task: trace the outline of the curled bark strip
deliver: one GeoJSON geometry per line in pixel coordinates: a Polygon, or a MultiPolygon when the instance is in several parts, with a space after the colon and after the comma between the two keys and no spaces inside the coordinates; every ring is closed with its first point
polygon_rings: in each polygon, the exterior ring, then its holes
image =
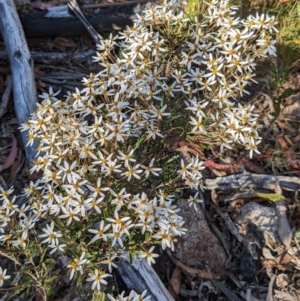
{"type": "Polygon", "coordinates": [[[188,153],[190,153],[195,156],[199,156],[200,159],[205,160],[205,156],[203,152],[199,146],[194,143],[190,141],[179,139],[181,138],[173,137],[168,137],[167,136],[166,141],[169,145],[169,151],[172,152],[181,152],[184,156],[188,156],[188,153]]]}
{"type": "Polygon", "coordinates": [[[181,269],[186,272],[190,274],[199,276],[200,277],[207,279],[216,278],[214,279],[219,279],[221,276],[222,275],[211,272],[190,267],[184,264],[175,258],[172,254],[170,250],[166,250],[167,254],[174,264],[181,269]]]}
{"type": "Polygon", "coordinates": [[[282,149],[287,149],[288,147],[287,143],[283,137],[279,137],[278,136],[277,141],[280,145],[282,149]]]}
{"type": "Polygon", "coordinates": [[[16,158],[18,150],[17,143],[17,141],[13,134],[12,135],[12,147],[9,155],[5,161],[3,165],[3,169],[6,169],[10,167],[13,163],[16,158]]]}
{"type": "Polygon", "coordinates": [[[259,174],[266,174],[265,170],[259,166],[249,160],[244,157],[242,157],[239,159],[239,163],[240,161],[248,171],[253,172],[259,174]]]}
{"type": "Polygon", "coordinates": [[[205,167],[208,167],[213,168],[220,171],[224,171],[230,174],[241,173],[242,171],[240,164],[236,163],[224,164],[220,164],[216,163],[211,160],[207,160],[204,164],[205,167]]]}

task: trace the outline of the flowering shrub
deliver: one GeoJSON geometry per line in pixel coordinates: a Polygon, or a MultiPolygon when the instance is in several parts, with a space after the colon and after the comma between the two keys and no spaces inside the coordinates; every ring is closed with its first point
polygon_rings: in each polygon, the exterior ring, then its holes
{"type": "MultiPolygon", "coordinates": [[[[70,279],[77,278],[79,284],[82,279],[92,283],[92,289],[101,290],[116,265],[115,261],[126,249],[131,255],[146,259],[149,264],[155,262],[154,244],[160,243],[163,249],[167,247],[173,249],[177,237],[185,234],[184,223],[175,202],[179,191],[186,186],[195,189],[202,188],[202,174],[203,164],[196,155],[188,162],[169,153],[168,137],[180,137],[197,142],[209,140],[220,146],[221,150],[235,144],[243,145],[252,155],[260,141],[258,129],[257,115],[252,113],[254,106],[238,102],[247,92],[247,85],[254,81],[255,59],[275,54],[276,50],[271,35],[276,30],[274,18],[263,15],[242,20],[235,17],[237,7],[231,6],[227,0],[212,0],[202,3],[197,14],[191,18],[185,11],[186,4],[179,1],[165,2],[161,5],[150,4],[141,16],[137,16],[134,25],[115,37],[111,35],[97,46],[99,52],[95,58],[102,67],[102,71],[83,79],[84,88],[68,94],[65,100],[59,100],[52,89],[41,96],[42,102],[21,129],[28,131],[28,145],[39,140],[38,154],[31,171],[42,171],[42,178],[25,189],[24,194],[29,201],[18,207],[12,188],[8,190],[1,189],[1,233],[2,255],[14,261],[21,273],[20,280],[11,283],[22,287],[21,283],[37,286],[47,294],[51,293],[51,282],[55,277],[52,273],[56,261],[63,256],[69,260],[66,266],[70,279]]],[[[187,200],[194,207],[200,200],[197,193],[187,200]]],[[[132,292],[132,300],[142,300],[145,294],[139,299],[132,292]]],[[[7,279],[4,271],[2,278],[7,279]]]]}

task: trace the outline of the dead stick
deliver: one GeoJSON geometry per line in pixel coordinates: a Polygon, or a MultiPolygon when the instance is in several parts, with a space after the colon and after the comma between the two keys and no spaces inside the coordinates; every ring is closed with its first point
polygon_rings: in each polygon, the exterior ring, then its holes
{"type": "MultiPolygon", "coordinates": [[[[97,52],[93,49],[89,49],[89,50],[81,52],[74,53],[68,52],[30,52],[30,54],[35,63],[45,63],[45,62],[53,64],[57,64],[62,62],[71,61],[81,61],[85,60],[90,57],[94,56],[97,52]]],[[[8,59],[8,54],[4,51],[0,51],[0,59],[4,59],[2,60],[8,59]]]]}
{"type": "MultiPolygon", "coordinates": [[[[4,40],[12,70],[12,77],[14,101],[15,110],[19,126],[25,122],[29,118],[31,113],[36,109],[37,96],[33,68],[33,61],[30,54],[16,8],[13,0],[0,0],[0,31],[4,40]]],[[[37,143],[33,144],[34,145],[24,147],[29,166],[31,167],[36,154],[37,143]]],[[[27,132],[21,132],[22,141],[24,146],[27,144],[27,132]]]]}
{"type": "Polygon", "coordinates": [[[142,4],[155,2],[153,3],[159,3],[163,1],[161,0],[151,0],[145,1],[141,0],[143,1],[127,1],[121,2],[107,3],[93,4],[83,5],[82,8],[85,9],[103,8],[118,6],[130,5],[137,4],[142,4]]]}
{"type": "Polygon", "coordinates": [[[218,177],[214,179],[206,179],[204,184],[205,184],[206,189],[210,190],[215,189],[224,191],[234,189],[252,189],[256,190],[263,189],[274,190],[276,181],[277,179],[282,189],[289,191],[300,191],[300,177],[277,176],[275,175],[257,174],[245,172],[241,174],[236,174],[224,177],[218,177]]]}
{"type": "Polygon", "coordinates": [[[172,255],[171,251],[167,249],[166,252],[169,257],[176,266],[180,268],[184,271],[189,274],[196,275],[203,278],[207,279],[216,278],[214,279],[219,279],[221,276],[222,275],[211,272],[190,267],[184,264],[178,260],[172,255]]]}
{"type": "Polygon", "coordinates": [[[99,44],[102,39],[103,41],[103,38],[93,27],[88,21],[81,10],[76,0],[69,0],[68,3],[68,7],[72,10],[82,23],[85,27],[86,29],[94,40],[96,44],[99,44]]]}

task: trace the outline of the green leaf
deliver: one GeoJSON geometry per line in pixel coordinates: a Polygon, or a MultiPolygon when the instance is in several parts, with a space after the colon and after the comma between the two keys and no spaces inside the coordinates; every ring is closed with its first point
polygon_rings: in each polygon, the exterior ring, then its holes
{"type": "Polygon", "coordinates": [[[104,292],[101,294],[100,301],[105,301],[106,299],[106,294],[104,292]]]}
{"type": "Polygon", "coordinates": [[[140,137],[136,142],[134,146],[134,150],[136,150],[144,141],[144,136],[140,136],[140,137]]]}
{"type": "Polygon", "coordinates": [[[261,193],[256,193],[257,196],[263,198],[267,199],[273,202],[275,202],[280,201],[285,199],[285,197],[279,194],[275,194],[269,193],[271,194],[261,193]]]}
{"type": "Polygon", "coordinates": [[[59,276],[55,275],[45,280],[45,283],[50,283],[58,277],[59,276]]]}
{"type": "Polygon", "coordinates": [[[44,260],[44,258],[47,252],[47,249],[45,249],[42,254],[40,260],[40,262],[43,262],[44,260]]]}
{"type": "Polygon", "coordinates": [[[165,162],[166,164],[169,163],[173,162],[175,160],[180,157],[180,154],[176,155],[175,155],[165,162]]]}
{"type": "Polygon", "coordinates": [[[133,253],[129,251],[129,264],[131,265],[133,261],[133,256],[134,254],[133,253]]]}
{"type": "Polygon", "coordinates": [[[80,239],[81,235],[82,235],[82,231],[80,230],[79,229],[76,233],[76,238],[80,239]]]}
{"type": "Polygon", "coordinates": [[[278,97],[278,100],[282,100],[290,96],[294,93],[294,90],[291,88],[287,88],[289,89],[285,89],[283,93],[278,97]]]}
{"type": "Polygon", "coordinates": [[[48,294],[49,295],[50,295],[54,293],[54,291],[51,285],[45,284],[44,287],[46,290],[48,294]]]}
{"type": "Polygon", "coordinates": [[[145,234],[145,240],[148,240],[150,237],[152,233],[148,231],[146,231],[145,234]]]}
{"type": "Polygon", "coordinates": [[[300,238],[300,229],[296,231],[295,236],[296,238],[300,238]]]}
{"type": "Polygon", "coordinates": [[[47,258],[45,261],[45,263],[49,263],[52,264],[50,263],[54,264],[57,262],[55,260],[51,258],[47,258]]]}

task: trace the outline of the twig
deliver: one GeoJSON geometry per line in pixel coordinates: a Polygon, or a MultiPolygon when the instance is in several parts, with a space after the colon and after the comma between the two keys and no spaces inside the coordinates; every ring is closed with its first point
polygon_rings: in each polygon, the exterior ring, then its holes
{"type": "Polygon", "coordinates": [[[88,21],[82,12],[76,0],[69,0],[68,2],[68,6],[75,14],[80,20],[87,30],[91,36],[94,40],[96,44],[99,44],[102,39],[103,41],[103,38],[93,27],[88,21]]]}
{"type": "Polygon", "coordinates": [[[220,241],[221,242],[225,252],[228,257],[230,256],[230,252],[224,236],[216,226],[212,223],[210,225],[214,233],[220,241]]]}
{"type": "Polygon", "coordinates": [[[215,287],[219,289],[223,294],[225,294],[228,299],[228,300],[235,301],[240,301],[240,300],[233,292],[226,288],[223,284],[216,280],[212,279],[211,280],[215,287]]]}
{"type": "Polygon", "coordinates": [[[66,80],[62,80],[62,81],[52,79],[45,76],[37,76],[36,79],[41,80],[41,81],[49,83],[55,85],[62,85],[68,82],[66,80]]]}
{"type": "Polygon", "coordinates": [[[243,241],[243,238],[239,233],[236,227],[230,218],[227,212],[223,212],[219,207],[216,207],[216,210],[217,212],[222,218],[223,219],[226,226],[231,233],[231,234],[235,236],[238,241],[241,242],[243,241]]]}
{"type": "Polygon", "coordinates": [[[271,301],[275,300],[273,298],[273,287],[276,277],[277,276],[273,275],[270,280],[268,287],[268,291],[266,299],[266,301],[271,301]]]}
{"type": "MultiPolygon", "coordinates": [[[[81,52],[74,53],[62,52],[30,52],[30,54],[35,63],[45,63],[45,62],[53,64],[57,64],[64,61],[69,61],[67,62],[73,61],[77,61],[79,62],[85,60],[90,57],[94,56],[96,54],[96,50],[90,49],[89,50],[81,52]]],[[[8,57],[7,53],[4,51],[0,51],[0,59],[6,60],[8,57]]]]}
{"type": "Polygon", "coordinates": [[[221,276],[222,275],[211,272],[190,267],[184,264],[178,260],[174,257],[169,249],[167,249],[166,252],[169,257],[176,266],[180,268],[185,272],[189,274],[196,275],[203,278],[207,279],[216,278],[214,279],[219,279],[221,276]]]}

